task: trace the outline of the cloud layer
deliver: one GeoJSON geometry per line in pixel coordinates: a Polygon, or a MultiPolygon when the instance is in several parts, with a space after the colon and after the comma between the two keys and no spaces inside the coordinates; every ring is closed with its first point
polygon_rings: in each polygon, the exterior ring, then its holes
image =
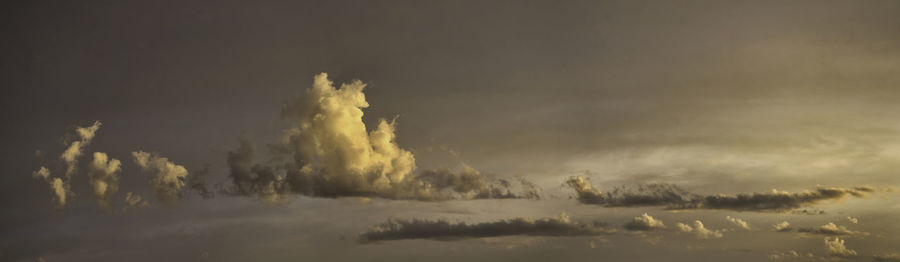
{"type": "Polygon", "coordinates": [[[820,187],[813,191],[807,191],[792,193],[774,190],[766,193],[743,193],[735,195],[699,195],[688,192],[673,185],[661,184],[642,185],[636,190],[620,188],[605,193],[597,189],[586,179],[580,176],[576,176],[567,180],[567,185],[576,191],[578,201],[587,204],[594,204],[614,207],[619,206],[627,207],[642,206],[665,206],[670,209],[715,209],[745,211],[759,211],[782,212],[797,208],[813,205],[822,201],[842,199],[849,196],[862,197],[867,193],[874,192],[874,188],[866,187],[860,187],[852,188],[820,187]]]}
{"type": "Polygon", "coordinates": [[[611,232],[598,222],[586,223],[573,222],[564,212],[559,217],[538,219],[516,218],[481,223],[469,224],[463,222],[455,223],[442,220],[420,220],[416,219],[408,220],[390,220],[385,223],[372,227],[367,231],[359,235],[359,242],[364,243],[392,240],[415,239],[453,240],[472,238],[495,237],[520,235],[535,236],[585,236],[602,235],[611,232]]]}

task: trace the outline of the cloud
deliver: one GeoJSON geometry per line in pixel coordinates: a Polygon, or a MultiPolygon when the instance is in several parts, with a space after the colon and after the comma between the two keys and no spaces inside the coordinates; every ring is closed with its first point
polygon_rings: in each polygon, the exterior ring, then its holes
{"type": "Polygon", "coordinates": [[[144,208],[149,206],[150,205],[148,201],[144,200],[141,196],[134,194],[131,192],[127,192],[125,196],[125,200],[126,208],[125,207],[126,211],[128,207],[144,208]]]}
{"type": "Polygon", "coordinates": [[[797,251],[793,250],[788,250],[790,251],[783,252],[779,251],[775,251],[768,256],[769,259],[772,260],[778,261],[782,261],[786,259],[798,258],[801,256],[800,255],[797,251]]]}
{"type": "Polygon", "coordinates": [[[718,195],[699,195],[688,192],[674,185],[662,184],[654,184],[639,186],[636,191],[625,188],[618,188],[605,193],[597,189],[587,180],[579,175],[567,179],[567,185],[576,191],[578,201],[587,204],[594,204],[614,207],[621,206],[625,207],[640,206],[665,206],[670,209],[715,209],[745,211],[759,211],[782,212],[801,207],[812,205],[825,200],[838,200],[849,196],[862,197],[867,193],[875,191],[871,187],[838,188],[832,187],[828,188],[820,187],[813,191],[807,191],[792,193],[774,190],[766,193],[743,193],[735,195],[722,194],[718,195]]]}
{"type": "Polygon", "coordinates": [[[624,225],[624,229],[632,231],[648,231],[665,228],[665,226],[663,222],[645,213],[640,216],[634,217],[632,221],[624,225]]]}
{"type": "Polygon", "coordinates": [[[121,162],[116,159],[107,157],[107,154],[100,152],[95,152],[93,161],[89,164],[88,171],[89,181],[95,196],[99,204],[105,208],[109,208],[109,201],[112,195],[118,191],[119,177],[118,172],[121,171],[121,162]]]}
{"type": "Polygon", "coordinates": [[[827,235],[836,236],[861,235],[869,235],[865,232],[851,230],[843,226],[836,225],[832,222],[828,223],[819,227],[809,228],[799,228],[797,232],[801,232],[813,234],[827,235]]]}
{"type": "Polygon", "coordinates": [[[132,152],[135,163],[145,171],[154,173],[154,178],[151,179],[150,183],[154,191],[159,198],[169,203],[174,203],[181,198],[185,184],[186,177],[188,176],[188,172],[183,166],[175,164],[168,159],[160,156],[154,153],[149,153],[141,151],[132,152]]]}
{"type": "Polygon", "coordinates": [[[741,219],[728,216],[726,216],[726,220],[737,226],[746,230],[750,230],[751,228],[749,224],[745,221],[741,219]]]}
{"type": "Polygon", "coordinates": [[[76,127],[76,133],[79,139],[71,142],[60,157],[66,165],[66,173],[67,180],[77,167],[77,159],[82,153],[83,148],[89,144],[95,135],[96,131],[100,128],[102,122],[96,121],[90,126],[86,127],[76,127]]]}
{"type": "Polygon", "coordinates": [[[845,241],[837,237],[825,237],[824,242],[826,250],[826,254],[833,257],[840,257],[844,258],[854,256],[858,253],[854,250],[848,249],[845,245],[845,241]]]}
{"type": "MultiPolygon", "coordinates": [[[[282,143],[271,147],[277,155],[288,156],[291,160],[265,164],[259,163],[253,144],[245,139],[240,139],[240,147],[227,155],[233,187],[230,193],[255,196],[268,202],[279,202],[285,200],[288,194],[299,194],[318,197],[378,197],[390,199],[410,199],[426,201],[456,199],[517,198],[523,197],[510,192],[508,181],[493,180],[471,167],[464,165],[457,171],[442,169],[425,170],[415,174],[416,164],[414,155],[396,144],[396,118],[390,121],[381,118],[374,129],[369,132],[363,121],[363,109],[369,107],[362,89],[367,85],[358,80],[335,87],[325,73],[315,75],[313,87],[307,89],[304,96],[289,103],[282,108],[282,118],[293,126],[284,131],[282,143]]],[[[537,198],[537,191],[522,183],[528,197],[537,198]]]]}
{"type": "Polygon", "coordinates": [[[586,223],[572,222],[564,212],[559,217],[538,219],[516,218],[471,224],[462,222],[454,223],[441,220],[422,220],[416,219],[408,220],[402,219],[389,221],[373,227],[359,236],[359,242],[368,243],[380,241],[412,239],[455,240],[474,238],[499,237],[506,236],[591,236],[602,235],[612,232],[598,222],[586,223]]]}
{"type": "MultiPolygon", "coordinates": [[[[39,170],[32,173],[32,177],[43,179],[50,185],[55,197],[54,199],[58,206],[65,206],[68,195],[74,195],[70,188],[71,177],[77,169],[77,162],[85,147],[90,144],[101,124],[99,121],[95,121],[91,126],[83,127],[76,127],[75,133],[77,140],[69,142],[66,148],[60,156],[60,159],[64,162],[66,169],[64,175],[64,179],[60,178],[50,178],[50,170],[42,166],[39,170]]],[[[36,155],[40,157],[43,153],[37,149],[36,155]]]]}
{"type": "Polygon", "coordinates": [[[900,254],[894,253],[890,253],[888,254],[874,255],[873,258],[874,261],[891,262],[900,262],[900,254]]]}
{"type": "Polygon", "coordinates": [[[858,224],[859,222],[858,218],[856,218],[848,216],[847,218],[848,220],[849,221],[854,224],[858,224]]]}
{"type": "Polygon", "coordinates": [[[689,233],[693,233],[697,239],[723,238],[722,230],[711,230],[704,227],[703,223],[699,220],[695,220],[692,226],[686,224],[680,223],[677,224],[677,228],[682,232],[689,233]]]}
{"type": "Polygon", "coordinates": [[[777,223],[773,225],[774,230],[777,232],[788,232],[793,230],[793,229],[788,221],[782,221],[784,222],[777,223]]]}
{"type": "Polygon", "coordinates": [[[204,166],[204,168],[193,172],[188,176],[186,182],[189,189],[197,192],[202,198],[207,199],[214,197],[214,191],[210,190],[207,184],[206,180],[209,175],[209,166],[204,166]]]}

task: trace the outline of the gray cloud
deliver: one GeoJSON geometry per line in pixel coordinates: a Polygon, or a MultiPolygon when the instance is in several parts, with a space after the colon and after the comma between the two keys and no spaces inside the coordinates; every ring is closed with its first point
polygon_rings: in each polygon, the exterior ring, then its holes
{"type": "Polygon", "coordinates": [[[632,231],[649,231],[657,229],[661,229],[666,227],[662,221],[651,216],[645,213],[640,216],[634,217],[632,221],[624,225],[624,229],[632,231]]]}
{"type": "Polygon", "coordinates": [[[611,232],[598,222],[582,223],[571,221],[564,212],[559,217],[538,219],[516,218],[472,224],[467,224],[463,222],[455,223],[442,220],[421,220],[417,219],[407,220],[390,220],[385,223],[372,227],[367,231],[359,235],[359,242],[368,243],[380,241],[412,239],[455,240],[471,238],[495,237],[520,235],[535,236],[590,236],[607,234],[611,232]]]}
{"type": "Polygon", "coordinates": [[[617,188],[609,192],[602,192],[594,187],[588,180],[580,176],[576,176],[567,180],[567,185],[576,191],[578,201],[587,204],[594,204],[614,207],[619,206],[627,207],[640,206],[665,206],[670,209],[720,209],[727,210],[784,212],[793,209],[816,204],[822,201],[842,199],[849,196],[862,197],[867,193],[874,192],[874,188],[866,187],[844,188],[828,187],[830,188],[820,187],[813,191],[807,191],[796,193],[792,193],[774,190],[766,193],[743,193],[735,195],[702,195],[694,194],[679,188],[675,185],[661,184],[642,185],[635,190],[623,188],[617,188]]]}

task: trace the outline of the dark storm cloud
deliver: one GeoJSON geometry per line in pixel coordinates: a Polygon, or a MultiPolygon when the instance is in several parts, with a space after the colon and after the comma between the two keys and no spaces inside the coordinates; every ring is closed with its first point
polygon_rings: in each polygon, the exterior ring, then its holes
{"type": "Polygon", "coordinates": [[[607,234],[613,231],[605,228],[600,222],[583,223],[571,221],[565,213],[558,217],[552,218],[543,218],[535,220],[526,218],[514,218],[482,223],[468,224],[463,222],[455,223],[442,220],[422,220],[416,219],[408,220],[402,219],[394,220],[372,227],[367,231],[359,235],[359,242],[368,243],[380,241],[412,239],[457,240],[472,238],[477,238],[511,236],[523,235],[528,236],[591,236],[607,234]]]}
{"type": "Polygon", "coordinates": [[[229,165],[234,194],[255,196],[268,202],[284,201],[290,193],[329,198],[350,196],[421,200],[474,199],[539,198],[539,190],[527,180],[521,183],[524,192],[521,196],[510,191],[510,183],[505,180],[492,179],[466,164],[456,172],[446,169],[433,169],[415,172],[415,159],[412,153],[400,147],[396,142],[395,121],[380,120],[374,130],[369,131],[363,121],[363,109],[369,106],[363,91],[365,84],[357,80],[336,88],[324,73],[316,75],[313,87],[306,90],[305,96],[296,99],[282,107],[282,118],[293,126],[284,132],[283,144],[270,146],[276,156],[268,163],[258,163],[258,156],[251,142],[242,138],[239,150],[229,153],[227,161],[229,165]],[[291,159],[280,162],[276,159],[291,159]]]}
{"type": "Polygon", "coordinates": [[[849,196],[858,197],[863,197],[868,193],[874,192],[874,188],[868,187],[842,188],[828,187],[830,188],[820,187],[813,191],[808,191],[793,193],[775,191],[764,193],[742,193],[735,195],[700,195],[691,193],[672,185],[661,185],[657,184],[642,186],[635,190],[619,188],[604,193],[594,188],[589,181],[580,176],[567,179],[567,185],[576,191],[578,201],[582,203],[608,206],[612,207],[665,206],[670,209],[717,209],[743,211],[754,211],[785,212],[793,209],[812,205],[827,200],[838,200],[849,196]]]}

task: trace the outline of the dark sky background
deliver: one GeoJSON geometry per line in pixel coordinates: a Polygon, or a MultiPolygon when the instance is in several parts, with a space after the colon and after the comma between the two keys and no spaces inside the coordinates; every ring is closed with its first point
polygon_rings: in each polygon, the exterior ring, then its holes
{"type": "Polygon", "coordinates": [[[7,261],[323,261],[433,261],[437,260],[518,261],[652,261],[872,260],[875,256],[900,262],[900,205],[891,188],[900,185],[900,102],[900,1],[253,1],[5,1],[0,8],[0,106],[4,125],[0,185],[0,260],[7,261]],[[155,152],[184,167],[193,175],[208,165],[210,186],[229,187],[228,153],[237,150],[239,136],[259,145],[278,144],[289,125],[279,117],[282,106],[305,92],[322,71],[337,85],[357,79],[367,83],[364,123],[370,132],[382,119],[396,119],[397,144],[415,155],[417,171],[468,166],[494,178],[530,180],[544,192],[541,200],[457,200],[430,202],[379,198],[293,196],[285,203],[270,205],[249,197],[221,194],[209,200],[189,191],[175,208],[153,197],[147,178],[131,158],[131,151],[155,152]],[[670,183],[700,194],[812,190],[819,186],[852,188],[863,184],[880,188],[872,197],[823,202],[807,208],[823,215],[807,215],[794,212],[670,211],[660,207],[612,208],[580,204],[565,180],[578,175],[590,178],[598,189],[649,183],[670,183]],[[564,211],[575,221],[600,220],[618,232],[600,236],[538,236],[466,237],[452,241],[406,240],[363,244],[355,241],[358,234],[391,218],[443,219],[475,223],[500,219],[556,217],[564,211]],[[30,175],[42,166],[62,166],[59,157],[76,130],[97,120],[103,124],[79,163],[86,166],[95,150],[122,160],[121,183],[114,212],[98,207],[91,195],[86,173],[76,174],[72,182],[75,197],[64,208],[56,207],[47,183],[30,175]],[[771,225],[785,220],[800,228],[834,223],[862,233],[839,235],[858,255],[833,256],[816,233],[774,232],[771,225]],[[665,230],[632,233],[620,226],[645,212],[666,222],[665,230]],[[690,224],[696,219],[725,235],[719,240],[699,239],[678,230],[676,223],[690,224]],[[124,192],[135,192],[149,199],[151,207],[122,211],[124,192]],[[749,221],[751,230],[736,228],[725,215],[749,221]]]}

